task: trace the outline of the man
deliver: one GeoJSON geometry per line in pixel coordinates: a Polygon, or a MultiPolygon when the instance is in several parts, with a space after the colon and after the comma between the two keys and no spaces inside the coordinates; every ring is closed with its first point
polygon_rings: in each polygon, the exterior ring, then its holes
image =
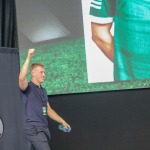
{"type": "Polygon", "coordinates": [[[150,1],[148,0],[109,0],[92,0],[90,10],[91,22],[92,34],[92,38],[95,43],[110,60],[114,62],[114,80],[127,80],[142,79],[146,79],[150,78],[150,40],[150,1]],[[114,38],[111,34],[110,30],[114,21],[114,38]]]}
{"type": "Polygon", "coordinates": [[[33,146],[35,150],[50,150],[49,143],[48,145],[48,141],[50,138],[50,134],[48,128],[48,124],[47,115],[52,119],[56,121],[66,127],[70,127],[65,121],[65,120],[60,117],[51,107],[48,101],[48,96],[47,98],[46,90],[40,84],[44,82],[45,72],[44,67],[43,65],[39,63],[35,63],[31,65],[30,71],[31,77],[32,77],[30,82],[28,82],[26,78],[30,61],[32,58],[34,54],[35,50],[33,49],[29,49],[27,58],[21,69],[19,77],[19,86],[21,90],[22,96],[22,98],[25,104],[26,123],[26,127],[25,131],[28,142],[29,140],[30,146],[33,146]]]}

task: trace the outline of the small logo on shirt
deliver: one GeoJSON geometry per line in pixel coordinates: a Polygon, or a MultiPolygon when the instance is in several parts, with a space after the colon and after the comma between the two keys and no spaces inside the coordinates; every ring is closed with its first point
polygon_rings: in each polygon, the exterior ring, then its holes
{"type": "Polygon", "coordinates": [[[1,117],[0,119],[0,139],[2,137],[4,129],[3,123],[1,117]]]}
{"type": "Polygon", "coordinates": [[[43,115],[47,115],[47,107],[42,107],[42,109],[43,115]]]}

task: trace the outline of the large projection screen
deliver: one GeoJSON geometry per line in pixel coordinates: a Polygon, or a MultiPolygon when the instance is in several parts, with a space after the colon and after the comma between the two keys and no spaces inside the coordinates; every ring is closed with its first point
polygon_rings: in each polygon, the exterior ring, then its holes
{"type": "MultiPolygon", "coordinates": [[[[39,62],[44,64],[46,72],[45,82],[42,84],[46,89],[49,95],[60,94],[89,92],[126,89],[147,88],[150,86],[150,51],[149,53],[150,45],[150,22],[150,5],[146,4],[150,2],[146,1],[142,2],[140,0],[136,1],[122,0],[119,2],[115,0],[54,0],[56,1],[48,0],[16,0],[17,17],[19,41],[20,53],[20,64],[22,67],[27,55],[28,49],[32,48],[36,49],[35,55],[32,60],[32,63],[39,62]],[[110,62],[110,60],[92,39],[92,32],[91,23],[95,23],[99,25],[113,24],[110,30],[111,35],[114,37],[114,60],[110,62]]],[[[102,30],[102,37],[106,37],[104,32],[102,30]]],[[[27,78],[30,80],[30,74],[27,78]]]]}

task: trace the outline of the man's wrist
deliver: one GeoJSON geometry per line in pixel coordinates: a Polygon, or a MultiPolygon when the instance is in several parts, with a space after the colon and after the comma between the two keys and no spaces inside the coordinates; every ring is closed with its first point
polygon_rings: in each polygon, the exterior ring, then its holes
{"type": "Polygon", "coordinates": [[[30,58],[28,57],[25,59],[28,61],[30,61],[30,58]]]}
{"type": "Polygon", "coordinates": [[[65,121],[63,120],[62,119],[61,124],[65,124],[65,121]]]}

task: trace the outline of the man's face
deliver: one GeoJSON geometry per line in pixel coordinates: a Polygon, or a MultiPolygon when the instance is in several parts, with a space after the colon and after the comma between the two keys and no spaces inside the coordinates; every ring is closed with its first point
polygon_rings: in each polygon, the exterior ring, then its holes
{"type": "Polygon", "coordinates": [[[41,83],[44,82],[45,74],[45,69],[43,67],[39,66],[38,66],[34,68],[31,73],[33,79],[34,78],[37,82],[41,83]]]}

